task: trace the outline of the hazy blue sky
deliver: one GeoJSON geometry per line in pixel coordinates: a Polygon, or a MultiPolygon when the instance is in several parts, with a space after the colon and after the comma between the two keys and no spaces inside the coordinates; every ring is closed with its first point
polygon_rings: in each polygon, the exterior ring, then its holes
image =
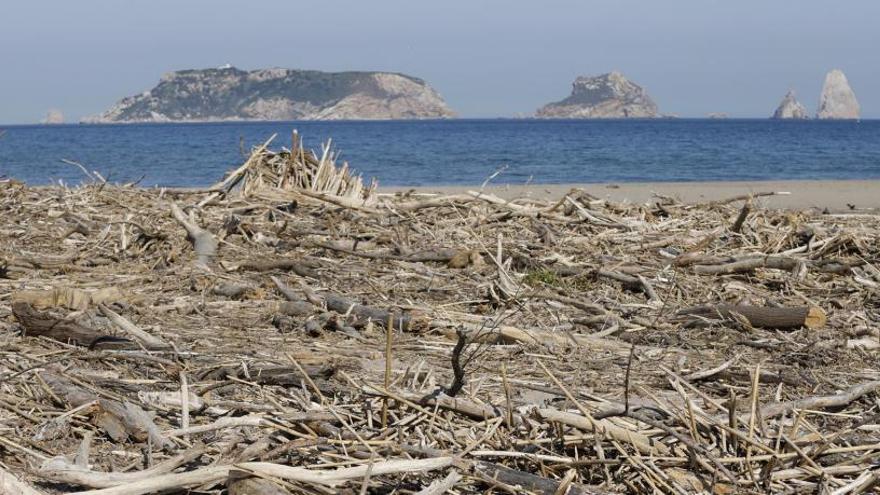
{"type": "Polygon", "coordinates": [[[502,116],[533,112],[541,104],[567,96],[574,76],[619,70],[648,89],[664,113],[703,117],[707,112],[726,112],[736,117],[768,116],[790,86],[813,113],[825,71],[837,67],[845,71],[861,103],[864,117],[880,117],[879,0],[646,0],[562,1],[445,0],[441,2],[410,0],[325,0],[308,2],[265,0],[7,0],[0,9],[0,123],[36,123],[51,106],[63,109],[69,121],[104,110],[121,97],[150,89],[164,72],[178,69],[210,67],[228,63],[247,69],[273,66],[327,70],[383,70],[404,72],[427,79],[463,117],[502,116]]]}

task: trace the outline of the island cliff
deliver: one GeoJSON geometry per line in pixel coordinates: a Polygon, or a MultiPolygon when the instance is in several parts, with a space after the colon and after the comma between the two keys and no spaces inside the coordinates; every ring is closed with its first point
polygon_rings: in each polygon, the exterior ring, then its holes
{"type": "Polygon", "coordinates": [[[573,82],[571,95],[563,100],[545,105],[536,112],[536,117],[553,118],[653,118],[659,116],[657,106],[642,87],[628,80],[619,72],[614,72],[594,77],[580,76],[573,82]]]}
{"type": "Polygon", "coordinates": [[[393,119],[445,118],[455,116],[440,95],[423,80],[402,74],[381,72],[341,72],[335,73],[277,68],[245,71],[230,66],[217,69],[185,70],[165,74],[155,88],[141,94],[124,98],[102,114],[82,120],[91,123],[216,121],[233,120],[272,120],[393,119]]]}

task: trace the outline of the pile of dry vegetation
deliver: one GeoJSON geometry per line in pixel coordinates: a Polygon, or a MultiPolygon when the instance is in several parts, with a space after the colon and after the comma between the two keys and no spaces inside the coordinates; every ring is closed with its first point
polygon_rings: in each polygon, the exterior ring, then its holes
{"type": "Polygon", "coordinates": [[[555,202],[504,199],[478,191],[462,195],[381,194],[335,163],[332,152],[306,153],[295,136],[292,149],[273,152],[260,145],[244,165],[214,187],[203,190],[147,189],[96,182],[74,188],[30,187],[6,180],[0,186],[0,490],[11,494],[56,493],[132,494],[153,493],[540,493],[544,494],[665,493],[854,493],[871,489],[880,475],[880,373],[877,369],[880,222],[876,216],[766,210],[755,196],[690,206],[662,196],[650,205],[614,204],[575,190],[555,202]]]}

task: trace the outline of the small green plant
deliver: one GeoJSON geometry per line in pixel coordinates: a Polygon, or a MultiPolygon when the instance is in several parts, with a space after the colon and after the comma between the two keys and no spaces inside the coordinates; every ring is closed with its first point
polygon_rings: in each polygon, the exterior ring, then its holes
{"type": "Polygon", "coordinates": [[[523,281],[528,285],[533,287],[541,285],[546,285],[555,287],[561,285],[562,281],[556,272],[551,270],[542,268],[541,269],[532,270],[527,273],[523,281]]]}

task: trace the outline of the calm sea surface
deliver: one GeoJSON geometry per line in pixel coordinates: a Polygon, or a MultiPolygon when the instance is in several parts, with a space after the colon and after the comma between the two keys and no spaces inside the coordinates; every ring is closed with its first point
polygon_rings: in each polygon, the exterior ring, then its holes
{"type": "Polygon", "coordinates": [[[308,147],[318,149],[321,142],[331,137],[342,158],[368,177],[377,177],[383,185],[427,185],[478,184],[502,166],[508,166],[493,182],[500,183],[546,183],[636,181],[685,181],[786,179],[849,179],[880,178],[880,121],[861,122],[669,119],[663,120],[574,121],[558,120],[460,120],[438,121],[228,123],[207,124],[18,126],[7,126],[0,140],[0,174],[38,185],[60,180],[72,185],[84,180],[81,170],[60,160],[78,161],[118,183],[142,179],[142,185],[206,186],[242,162],[240,142],[248,149],[277,133],[273,147],[290,146],[290,133],[297,128],[308,147]]]}

